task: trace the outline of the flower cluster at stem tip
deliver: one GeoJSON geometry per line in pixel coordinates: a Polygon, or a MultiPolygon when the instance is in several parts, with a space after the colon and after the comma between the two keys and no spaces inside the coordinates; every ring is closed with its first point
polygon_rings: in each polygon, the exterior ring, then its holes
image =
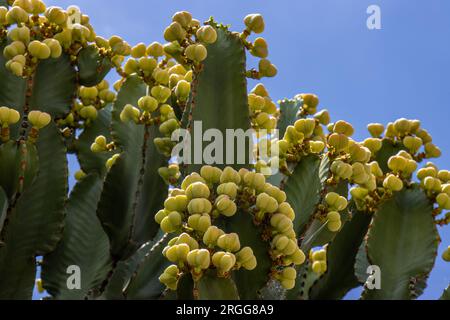
{"type": "Polygon", "coordinates": [[[273,277],[280,280],[285,288],[290,289],[295,285],[295,277],[290,277],[294,266],[304,263],[305,255],[298,246],[296,234],[293,228],[294,211],[286,201],[286,194],[278,188],[266,182],[265,177],[261,174],[244,169],[237,171],[228,166],[223,170],[210,166],[202,166],[200,173],[193,173],[184,178],[180,189],[172,189],[162,209],[154,217],[165,233],[179,233],[178,237],[173,238],[163,252],[166,258],[174,264],[166,269],[159,280],[174,290],[180,277],[183,273],[191,273],[195,281],[199,279],[207,269],[216,269],[218,277],[229,277],[231,272],[243,268],[249,270],[255,269],[258,263],[251,246],[241,246],[239,234],[226,232],[220,228],[220,222],[235,215],[251,215],[254,225],[261,230],[261,240],[267,243],[268,250],[273,263],[273,277]]]}

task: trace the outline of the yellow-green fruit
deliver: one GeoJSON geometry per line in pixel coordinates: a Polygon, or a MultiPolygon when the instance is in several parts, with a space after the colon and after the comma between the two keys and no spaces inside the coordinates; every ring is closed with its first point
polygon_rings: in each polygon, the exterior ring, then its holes
{"type": "Polygon", "coordinates": [[[345,121],[342,120],[338,120],[334,125],[333,132],[340,134],[347,135],[345,136],[350,137],[353,135],[354,131],[354,129],[352,125],[345,121]]]}
{"type": "Polygon", "coordinates": [[[279,206],[277,212],[286,216],[287,217],[292,221],[295,219],[295,213],[293,209],[289,203],[287,202],[281,202],[279,206]]]}
{"type": "Polygon", "coordinates": [[[80,181],[87,176],[85,172],[81,170],[79,170],[75,172],[74,177],[77,181],[80,181]]]}
{"type": "Polygon", "coordinates": [[[132,57],[137,59],[142,57],[146,55],[146,49],[147,49],[145,44],[143,43],[139,43],[131,49],[131,55],[132,57]]]}
{"type": "Polygon", "coordinates": [[[215,29],[211,26],[207,25],[208,26],[203,26],[197,30],[196,35],[199,41],[207,44],[211,44],[216,42],[217,38],[217,33],[215,29]]]}
{"type": "Polygon", "coordinates": [[[186,210],[189,201],[186,195],[178,195],[176,196],[167,198],[164,203],[164,208],[169,211],[175,211],[182,212],[186,210]]]}
{"type": "Polygon", "coordinates": [[[280,278],[280,282],[283,287],[288,290],[292,289],[295,285],[295,282],[297,275],[296,269],[291,267],[287,267],[286,269],[285,267],[279,276],[280,278]]]}
{"type": "Polygon", "coordinates": [[[98,94],[98,89],[95,87],[87,87],[81,86],[79,90],[79,92],[80,98],[85,99],[93,100],[97,98],[98,94]]]}
{"type": "Polygon", "coordinates": [[[48,59],[51,55],[51,51],[49,47],[46,44],[36,40],[33,41],[28,44],[28,50],[31,55],[41,60],[48,59]]]}
{"type": "Polygon", "coordinates": [[[240,250],[240,245],[239,236],[235,233],[232,233],[228,234],[224,234],[220,236],[217,240],[217,245],[224,250],[228,252],[236,252],[240,250]]]}
{"type": "Polygon", "coordinates": [[[448,246],[446,250],[444,252],[442,256],[443,260],[447,262],[450,262],[450,246],[448,246]]]}
{"type": "Polygon", "coordinates": [[[183,40],[186,36],[186,32],[183,28],[180,23],[176,22],[173,22],[165,29],[164,34],[164,39],[169,42],[175,41],[179,41],[183,40]]]}
{"type": "Polygon", "coordinates": [[[190,252],[190,248],[188,244],[183,243],[181,244],[174,245],[165,250],[164,254],[169,261],[174,263],[181,262],[185,262],[187,258],[188,253],[190,252]]]}
{"type": "Polygon", "coordinates": [[[120,114],[120,120],[125,123],[130,122],[128,121],[133,121],[138,124],[140,115],[140,110],[137,108],[129,104],[126,105],[125,105],[120,114]]]}
{"type": "Polygon", "coordinates": [[[330,115],[328,110],[324,109],[314,115],[314,118],[318,120],[320,124],[327,126],[330,122],[330,115]]]}
{"type": "Polygon", "coordinates": [[[240,250],[240,251],[236,253],[236,259],[240,266],[247,270],[253,270],[257,265],[257,261],[252,249],[249,247],[245,247],[240,250]]]}
{"type": "Polygon", "coordinates": [[[167,86],[169,83],[169,75],[170,77],[168,70],[159,68],[157,68],[153,71],[152,75],[156,82],[163,85],[167,86]]]}
{"type": "Polygon", "coordinates": [[[60,57],[62,53],[62,49],[61,45],[57,40],[53,39],[46,39],[42,42],[50,48],[51,55],[50,56],[55,59],[60,57]]]}
{"type": "Polygon", "coordinates": [[[192,14],[187,11],[178,11],[180,12],[176,12],[172,17],[172,21],[179,23],[183,28],[188,28],[192,21],[192,14]]]}
{"type": "Polygon", "coordinates": [[[350,140],[348,149],[352,162],[356,162],[367,163],[370,159],[372,155],[372,154],[371,150],[366,147],[360,145],[352,140],[350,140]]]}
{"type": "Polygon", "coordinates": [[[438,172],[435,168],[431,167],[425,167],[427,168],[423,168],[419,170],[418,169],[417,175],[418,179],[423,180],[427,177],[437,177],[438,172]]]}
{"type": "Polygon", "coordinates": [[[272,241],[272,245],[276,250],[284,255],[289,256],[295,253],[295,252],[298,248],[297,242],[283,235],[276,235],[272,241]]]}
{"type": "Polygon", "coordinates": [[[159,281],[165,285],[170,289],[172,290],[176,290],[177,286],[178,276],[179,270],[177,266],[175,265],[171,265],[164,270],[163,274],[159,277],[159,281]]]}
{"type": "Polygon", "coordinates": [[[430,134],[429,134],[427,130],[423,129],[419,129],[416,133],[417,137],[418,137],[423,140],[421,141],[425,144],[431,142],[432,142],[432,138],[430,134]]]}
{"type": "Polygon", "coordinates": [[[409,152],[413,154],[417,153],[423,144],[422,139],[421,139],[417,137],[410,136],[406,136],[403,140],[403,144],[404,144],[407,149],[408,147],[409,152]]]}
{"type": "Polygon", "coordinates": [[[171,95],[171,90],[164,86],[158,85],[151,88],[151,95],[161,103],[165,103],[171,95]]]}
{"type": "Polygon", "coordinates": [[[180,101],[186,101],[188,98],[190,93],[191,87],[190,83],[184,80],[180,80],[177,84],[175,88],[175,94],[180,101]]]}
{"type": "Polygon", "coordinates": [[[26,26],[21,26],[23,27],[18,27],[9,31],[8,33],[8,37],[13,41],[19,41],[25,44],[28,44],[30,41],[30,29],[26,26]]]}
{"type": "Polygon", "coordinates": [[[353,198],[361,200],[365,199],[369,192],[370,191],[365,188],[359,187],[354,187],[350,189],[350,193],[353,198]]]}
{"type": "Polygon", "coordinates": [[[450,181],[450,171],[448,170],[440,170],[438,173],[437,177],[443,182],[446,183],[450,181]]]}
{"type": "Polygon", "coordinates": [[[194,214],[188,217],[188,225],[193,229],[200,232],[204,233],[211,225],[211,219],[209,215],[207,214],[194,214]]]}
{"type": "Polygon", "coordinates": [[[236,258],[234,254],[226,252],[221,252],[221,251],[215,253],[212,258],[212,262],[213,264],[220,272],[225,273],[230,271],[234,266],[236,262],[236,258]]]}
{"type": "Polygon", "coordinates": [[[203,236],[203,242],[207,245],[213,247],[217,244],[217,241],[219,237],[225,234],[224,231],[215,226],[210,226],[206,231],[204,235],[203,236]]]}
{"type": "Polygon", "coordinates": [[[430,142],[425,144],[425,149],[426,157],[429,158],[439,158],[441,155],[441,151],[437,146],[430,142]]]}
{"type": "Polygon", "coordinates": [[[261,59],[258,65],[259,72],[261,76],[268,77],[272,77],[276,76],[277,72],[278,72],[276,67],[267,59],[261,59]]]}
{"type": "Polygon", "coordinates": [[[269,93],[265,87],[262,83],[258,83],[252,90],[251,93],[252,93],[259,96],[264,97],[268,97],[269,95],[269,93]]]}
{"type": "Polygon", "coordinates": [[[155,111],[156,110],[158,106],[158,102],[154,97],[148,96],[143,96],[145,97],[141,97],[138,101],[138,105],[143,111],[150,112],[150,113],[155,111]]]}
{"type": "Polygon", "coordinates": [[[260,210],[264,212],[270,213],[274,213],[278,208],[278,201],[266,193],[261,193],[257,196],[256,203],[256,207],[260,210]]]}
{"type": "Polygon", "coordinates": [[[268,54],[268,48],[266,40],[263,38],[259,37],[257,38],[256,38],[250,51],[251,54],[257,57],[262,58],[267,58],[268,54]]]}
{"type": "Polygon", "coordinates": [[[44,13],[46,9],[46,6],[44,2],[40,0],[30,0],[31,8],[31,12],[28,12],[35,15],[38,15],[44,13]]]}
{"type": "Polygon", "coordinates": [[[285,202],[287,197],[285,192],[274,186],[269,183],[265,183],[263,191],[266,193],[270,196],[276,199],[277,201],[280,205],[285,202]]]}
{"type": "Polygon", "coordinates": [[[423,181],[423,185],[426,190],[437,192],[440,192],[441,190],[442,185],[440,180],[436,178],[432,177],[426,177],[423,181]]]}
{"type": "Polygon", "coordinates": [[[186,57],[191,60],[195,62],[201,62],[206,59],[207,55],[207,49],[201,44],[192,44],[187,47],[185,51],[186,57]]]}
{"type": "Polygon", "coordinates": [[[159,128],[160,133],[167,136],[171,136],[171,135],[175,130],[179,128],[179,123],[177,119],[174,119],[172,118],[162,123],[159,128]]]}
{"type": "Polygon", "coordinates": [[[45,12],[45,16],[49,21],[50,22],[59,25],[64,25],[67,20],[68,16],[66,12],[62,9],[60,7],[52,6],[53,7],[48,7],[45,12]]]}
{"type": "Polygon", "coordinates": [[[114,155],[106,161],[105,166],[107,169],[111,169],[111,167],[115,164],[116,160],[120,157],[120,154],[116,154],[114,155]]]}
{"type": "Polygon", "coordinates": [[[288,264],[292,263],[296,265],[300,265],[304,263],[306,259],[306,257],[304,253],[301,249],[297,248],[293,254],[286,258],[290,263],[288,264]]]}
{"type": "Polygon", "coordinates": [[[21,63],[10,60],[6,64],[6,66],[14,75],[18,77],[22,77],[24,72],[24,67],[21,63]]]}
{"type": "Polygon", "coordinates": [[[410,121],[404,118],[402,118],[395,121],[394,124],[395,131],[402,136],[410,132],[411,128],[411,124],[410,121]]]}
{"type": "Polygon", "coordinates": [[[181,216],[179,212],[175,211],[171,212],[162,220],[160,225],[162,230],[167,233],[171,233],[176,231],[180,228],[182,220],[181,216]]]}
{"type": "Polygon", "coordinates": [[[197,173],[195,172],[191,174],[185,177],[185,178],[183,181],[181,186],[183,190],[186,190],[189,186],[189,185],[193,183],[198,182],[206,183],[206,181],[197,173]]]}
{"type": "Polygon", "coordinates": [[[295,144],[300,144],[303,142],[304,138],[304,134],[300,132],[297,131],[294,126],[288,126],[286,129],[285,136],[284,134],[283,140],[287,141],[288,143],[295,144]]]}
{"type": "Polygon", "coordinates": [[[211,202],[209,200],[201,198],[196,198],[198,199],[193,199],[189,201],[189,203],[187,207],[189,213],[192,214],[208,214],[211,212],[212,208],[211,202]]]}
{"type": "Polygon", "coordinates": [[[398,172],[403,171],[407,164],[407,159],[403,158],[405,157],[397,156],[391,156],[388,161],[388,168],[394,172],[398,172]]]}
{"type": "Polygon", "coordinates": [[[190,250],[198,249],[199,247],[199,245],[197,241],[188,234],[187,233],[183,233],[178,237],[176,239],[175,244],[186,244],[189,246],[190,250]]]}
{"type": "Polygon", "coordinates": [[[212,184],[219,183],[222,172],[222,170],[218,168],[207,165],[205,165],[200,169],[200,173],[201,177],[203,177],[205,181],[212,184]]]}
{"type": "Polygon", "coordinates": [[[107,142],[106,138],[102,135],[101,135],[97,137],[96,138],[94,142],[91,146],[91,151],[96,153],[98,152],[102,152],[107,151],[107,142]]]}
{"type": "Polygon", "coordinates": [[[208,198],[210,195],[210,191],[208,187],[205,183],[199,182],[195,182],[188,186],[186,190],[186,195],[188,199],[203,198],[208,198]]]}
{"type": "Polygon", "coordinates": [[[210,253],[208,250],[204,249],[196,249],[191,251],[190,251],[187,257],[187,261],[189,265],[195,268],[203,269],[208,269],[210,265],[211,260],[210,253]]]}
{"type": "Polygon", "coordinates": [[[327,268],[326,263],[325,261],[316,261],[312,264],[312,268],[313,272],[317,274],[321,274],[325,272],[327,268]]]}
{"type": "Polygon", "coordinates": [[[295,129],[299,132],[303,133],[304,136],[308,138],[309,137],[313,134],[316,124],[315,120],[310,118],[306,119],[301,119],[296,121],[294,125],[295,129]]]}
{"type": "Polygon", "coordinates": [[[215,204],[215,206],[219,213],[225,216],[230,217],[235,215],[237,211],[237,207],[234,201],[233,201],[226,195],[221,195],[216,199],[215,204]]]}
{"type": "Polygon", "coordinates": [[[341,220],[333,221],[330,220],[327,225],[328,229],[332,232],[336,232],[339,231],[342,225],[342,224],[341,220]]]}
{"type": "Polygon", "coordinates": [[[157,42],[153,42],[148,46],[146,51],[147,55],[151,56],[156,57],[156,58],[164,55],[164,49],[161,43],[157,42]]]}
{"type": "MultiPolygon", "coordinates": [[[[362,164],[357,162],[352,165],[352,177],[351,179],[357,184],[362,185],[368,182],[370,178],[370,176],[367,171],[365,166],[362,164]]],[[[369,167],[369,171],[370,173],[370,169],[369,167]]]]}
{"type": "Polygon", "coordinates": [[[156,213],[154,218],[157,223],[160,224],[161,224],[162,220],[171,212],[165,209],[162,210],[160,210],[156,213]]]}
{"type": "Polygon", "coordinates": [[[258,14],[249,14],[251,15],[247,15],[244,19],[244,23],[249,31],[258,34],[263,32],[265,27],[264,19],[263,19],[262,15],[258,14]]]}
{"type": "Polygon", "coordinates": [[[397,192],[402,190],[403,188],[403,181],[394,175],[390,174],[384,179],[383,184],[384,188],[397,192]]]}
{"type": "Polygon", "coordinates": [[[236,184],[232,182],[228,182],[230,183],[226,183],[220,184],[217,188],[217,194],[220,195],[226,195],[231,199],[235,199],[237,195],[238,188],[236,184]]]}
{"type": "Polygon", "coordinates": [[[264,98],[255,94],[251,93],[248,96],[248,102],[249,106],[252,111],[259,111],[263,110],[264,107],[266,102],[264,98]]]}
{"type": "Polygon", "coordinates": [[[13,23],[20,24],[25,23],[28,21],[29,17],[28,13],[22,8],[18,6],[13,6],[7,13],[5,17],[8,24],[15,24],[13,23]]]}
{"type": "Polygon", "coordinates": [[[353,169],[352,165],[343,162],[339,160],[332,162],[331,169],[332,173],[336,175],[336,176],[346,180],[351,178],[353,174],[353,169]]]}
{"type": "Polygon", "coordinates": [[[9,45],[4,48],[3,53],[6,59],[13,59],[15,56],[20,55],[24,55],[25,53],[26,48],[24,44],[22,42],[18,41],[14,41],[9,45]]]}
{"type": "Polygon", "coordinates": [[[374,138],[378,138],[382,135],[384,131],[384,127],[382,124],[378,123],[372,123],[368,125],[367,128],[369,132],[372,136],[374,138]]]}
{"type": "Polygon", "coordinates": [[[376,177],[381,177],[383,174],[383,172],[379,165],[379,163],[375,161],[372,162],[368,164],[370,167],[371,173],[376,177]]]}
{"type": "Polygon", "coordinates": [[[310,147],[310,151],[313,153],[317,154],[321,153],[324,149],[325,147],[325,143],[321,141],[310,141],[309,145],[310,147]]]}
{"type": "Polygon", "coordinates": [[[343,134],[334,133],[330,135],[328,139],[328,144],[338,152],[341,152],[347,149],[348,148],[349,140],[347,136],[343,134]]]}
{"type": "Polygon", "coordinates": [[[265,186],[265,177],[261,173],[249,172],[247,173],[246,173],[243,180],[244,180],[245,185],[256,190],[256,191],[260,191],[264,190],[265,186]]]}
{"type": "Polygon", "coordinates": [[[221,176],[220,177],[220,183],[233,182],[236,184],[238,184],[241,182],[241,178],[238,172],[231,167],[226,167],[222,172],[221,176]]]}
{"type": "Polygon", "coordinates": [[[34,110],[29,112],[28,116],[28,120],[34,128],[39,129],[41,129],[45,127],[49,124],[51,120],[51,116],[47,113],[34,110]]]}
{"type": "Polygon", "coordinates": [[[439,193],[436,198],[436,202],[438,203],[439,207],[445,210],[450,210],[450,196],[446,193],[439,193]]]}
{"type": "Polygon", "coordinates": [[[277,213],[272,216],[270,220],[270,223],[273,228],[280,233],[284,233],[287,232],[293,228],[293,224],[291,220],[289,218],[282,214],[277,213]]]}
{"type": "Polygon", "coordinates": [[[332,211],[328,213],[326,218],[331,222],[340,221],[341,219],[340,214],[336,211],[332,211]]]}
{"type": "Polygon", "coordinates": [[[380,150],[382,146],[382,140],[378,138],[366,138],[368,139],[364,140],[363,145],[370,150],[372,154],[374,154],[380,150]]]}
{"type": "Polygon", "coordinates": [[[124,70],[125,74],[130,75],[137,72],[139,69],[139,64],[137,60],[133,59],[128,59],[124,67],[124,70]]]}

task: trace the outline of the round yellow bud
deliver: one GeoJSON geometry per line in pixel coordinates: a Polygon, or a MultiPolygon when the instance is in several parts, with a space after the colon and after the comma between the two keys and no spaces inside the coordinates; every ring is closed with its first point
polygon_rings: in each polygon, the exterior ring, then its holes
{"type": "Polygon", "coordinates": [[[51,116],[47,113],[38,111],[30,111],[28,115],[28,120],[34,128],[39,129],[41,129],[45,127],[49,124],[51,120],[51,116]]]}

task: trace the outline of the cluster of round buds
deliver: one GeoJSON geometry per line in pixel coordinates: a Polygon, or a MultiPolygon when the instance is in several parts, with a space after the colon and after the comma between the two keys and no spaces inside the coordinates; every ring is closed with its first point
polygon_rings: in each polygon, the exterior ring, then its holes
{"type": "Polygon", "coordinates": [[[330,121],[330,117],[327,111],[325,110],[318,112],[317,113],[317,109],[319,104],[319,99],[317,95],[310,93],[303,93],[295,96],[294,99],[301,101],[301,105],[300,109],[298,113],[298,117],[303,117],[307,115],[313,115],[320,120],[323,125],[328,125],[330,121]]]}
{"type": "Polygon", "coordinates": [[[427,193],[431,198],[435,199],[435,202],[440,210],[450,210],[450,171],[446,170],[440,170],[432,163],[427,163],[425,167],[417,171],[417,176],[420,181],[421,186],[427,193]]]}
{"type": "Polygon", "coordinates": [[[162,167],[157,170],[159,174],[168,185],[175,185],[181,175],[178,164],[173,163],[175,164],[171,164],[167,167],[162,167]]]}
{"type": "Polygon", "coordinates": [[[296,121],[293,126],[288,126],[282,141],[279,141],[280,159],[284,159],[296,161],[300,160],[301,157],[310,154],[319,154],[324,151],[326,144],[325,145],[326,140],[320,120],[316,118],[303,118],[296,121]]]}
{"type": "Polygon", "coordinates": [[[347,207],[347,199],[334,192],[329,192],[325,197],[325,202],[327,210],[326,216],[327,226],[330,231],[335,232],[339,231],[342,225],[341,218],[339,212],[345,210],[347,207]]]}
{"type": "Polygon", "coordinates": [[[59,126],[77,127],[80,121],[89,124],[96,119],[98,115],[98,111],[114,101],[116,97],[116,93],[110,90],[109,84],[107,80],[103,80],[98,85],[90,87],[80,86],[78,90],[78,100],[75,101],[71,111],[65,118],[58,120],[59,126]]]}
{"type": "Polygon", "coordinates": [[[244,18],[244,22],[246,29],[240,34],[240,38],[243,40],[246,47],[252,55],[260,59],[258,66],[258,70],[251,70],[247,72],[247,77],[259,79],[263,77],[274,77],[278,73],[276,66],[270,62],[267,58],[269,52],[267,43],[265,39],[261,37],[257,37],[252,43],[247,40],[248,36],[252,33],[258,34],[264,31],[265,24],[262,15],[258,14],[249,14],[244,18]]]}
{"type": "Polygon", "coordinates": [[[220,216],[229,217],[239,214],[253,214],[255,224],[263,227],[263,240],[270,242],[271,246],[270,254],[278,270],[294,265],[302,264],[306,257],[298,247],[292,221],[296,215],[290,205],[286,201],[286,194],[281,190],[265,181],[265,177],[261,174],[242,169],[238,172],[228,166],[223,170],[210,166],[203,166],[199,173],[193,173],[185,177],[181,184],[181,189],[172,189],[164,204],[164,208],[155,215],[156,222],[160,224],[162,231],[169,233],[179,232],[183,235],[173,239],[164,251],[164,255],[184,272],[190,271],[196,280],[202,276],[204,269],[215,268],[220,276],[226,277],[231,271],[241,268],[252,270],[256,267],[257,261],[250,247],[241,247],[239,235],[235,233],[227,233],[214,225],[214,220],[220,216]]]}
{"type": "Polygon", "coordinates": [[[113,142],[109,143],[107,141],[106,137],[102,135],[98,136],[97,136],[93,143],[92,143],[90,148],[92,152],[97,153],[106,152],[114,150],[115,147],[113,142]]]}
{"type": "Polygon", "coordinates": [[[31,142],[35,142],[38,137],[39,133],[39,129],[40,130],[47,126],[51,121],[51,116],[47,113],[35,110],[28,112],[28,121],[31,126],[31,129],[29,133],[28,138],[31,142]]]}
{"type": "Polygon", "coordinates": [[[419,120],[410,120],[402,118],[390,123],[389,123],[385,130],[383,125],[378,123],[373,123],[368,125],[368,129],[373,138],[380,138],[384,131],[384,133],[386,138],[401,142],[411,155],[419,160],[426,158],[437,158],[441,156],[441,152],[439,148],[432,143],[432,138],[428,131],[422,128],[419,120]],[[423,152],[419,152],[423,146],[423,152]]]}
{"type": "Polygon", "coordinates": [[[0,108],[0,118],[1,134],[1,138],[4,143],[10,139],[10,131],[9,127],[12,125],[16,124],[20,119],[20,113],[14,109],[3,106],[1,107],[0,108]]]}
{"type": "Polygon", "coordinates": [[[450,262],[450,246],[448,246],[444,252],[443,251],[442,257],[444,261],[449,262],[450,262]]]}
{"type": "Polygon", "coordinates": [[[268,92],[263,84],[257,84],[248,96],[248,102],[252,124],[253,127],[258,130],[261,129],[265,129],[269,133],[277,127],[277,122],[278,112],[277,107],[270,97],[268,92]]]}
{"type": "Polygon", "coordinates": [[[92,27],[89,22],[89,17],[81,13],[77,7],[72,6],[64,10],[61,8],[52,6],[47,8],[41,0],[15,0],[10,8],[0,7],[0,31],[0,36],[7,34],[10,43],[4,49],[3,54],[7,60],[6,66],[11,72],[17,76],[27,76],[34,72],[34,68],[40,60],[53,59],[60,57],[63,51],[67,51],[76,61],[76,56],[80,48],[85,46],[95,41],[96,35],[92,27]]]}
{"type": "Polygon", "coordinates": [[[324,248],[315,251],[311,249],[309,255],[309,259],[311,263],[311,267],[313,272],[319,275],[324,274],[327,270],[327,254],[326,247],[322,247],[324,248]]]}

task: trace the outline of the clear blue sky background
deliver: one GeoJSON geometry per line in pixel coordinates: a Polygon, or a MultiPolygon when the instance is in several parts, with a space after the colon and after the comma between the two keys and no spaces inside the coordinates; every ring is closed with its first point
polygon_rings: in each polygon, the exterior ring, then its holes
{"type": "MultiPolygon", "coordinates": [[[[232,30],[243,31],[243,17],[247,14],[257,12],[263,14],[266,24],[266,30],[263,35],[269,43],[270,58],[279,70],[278,77],[264,81],[274,99],[290,97],[302,92],[314,92],[320,97],[322,107],[329,109],[334,120],[343,119],[353,123],[356,129],[356,140],[367,137],[366,124],[372,122],[386,123],[401,117],[420,119],[424,127],[430,130],[436,143],[443,151],[443,156],[435,163],[450,170],[450,141],[449,137],[450,107],[450,1],[446,0],[232,0],[221,1],[201,0],[130,0],[126,1],[120,0],[46,0],[47,4],[65,7],[76,3],[89,16],[98,34],[107,37],[118,34],[133,45],[139,42],[163,41],[162,32],[169,23],[173,13],[180,10],[188,10],[201,22],[213,15],[217,21],[232,25],[232,30]],[[380,5],[382,14],[382,30],[368,30],[366,26],[366,8],[372,4],[380,5]]],[[[445,264],[439,256],[436,266],[430,278],[428,288],[422,298],[437,299],[450,281],[450,264],[445,264]]],[[[441,231],[443,241],[440,252],[450,241],[449,228],[441,231]]],[[[347,298],[358,298],[360,293],[356,289],[347,298]]]]}

